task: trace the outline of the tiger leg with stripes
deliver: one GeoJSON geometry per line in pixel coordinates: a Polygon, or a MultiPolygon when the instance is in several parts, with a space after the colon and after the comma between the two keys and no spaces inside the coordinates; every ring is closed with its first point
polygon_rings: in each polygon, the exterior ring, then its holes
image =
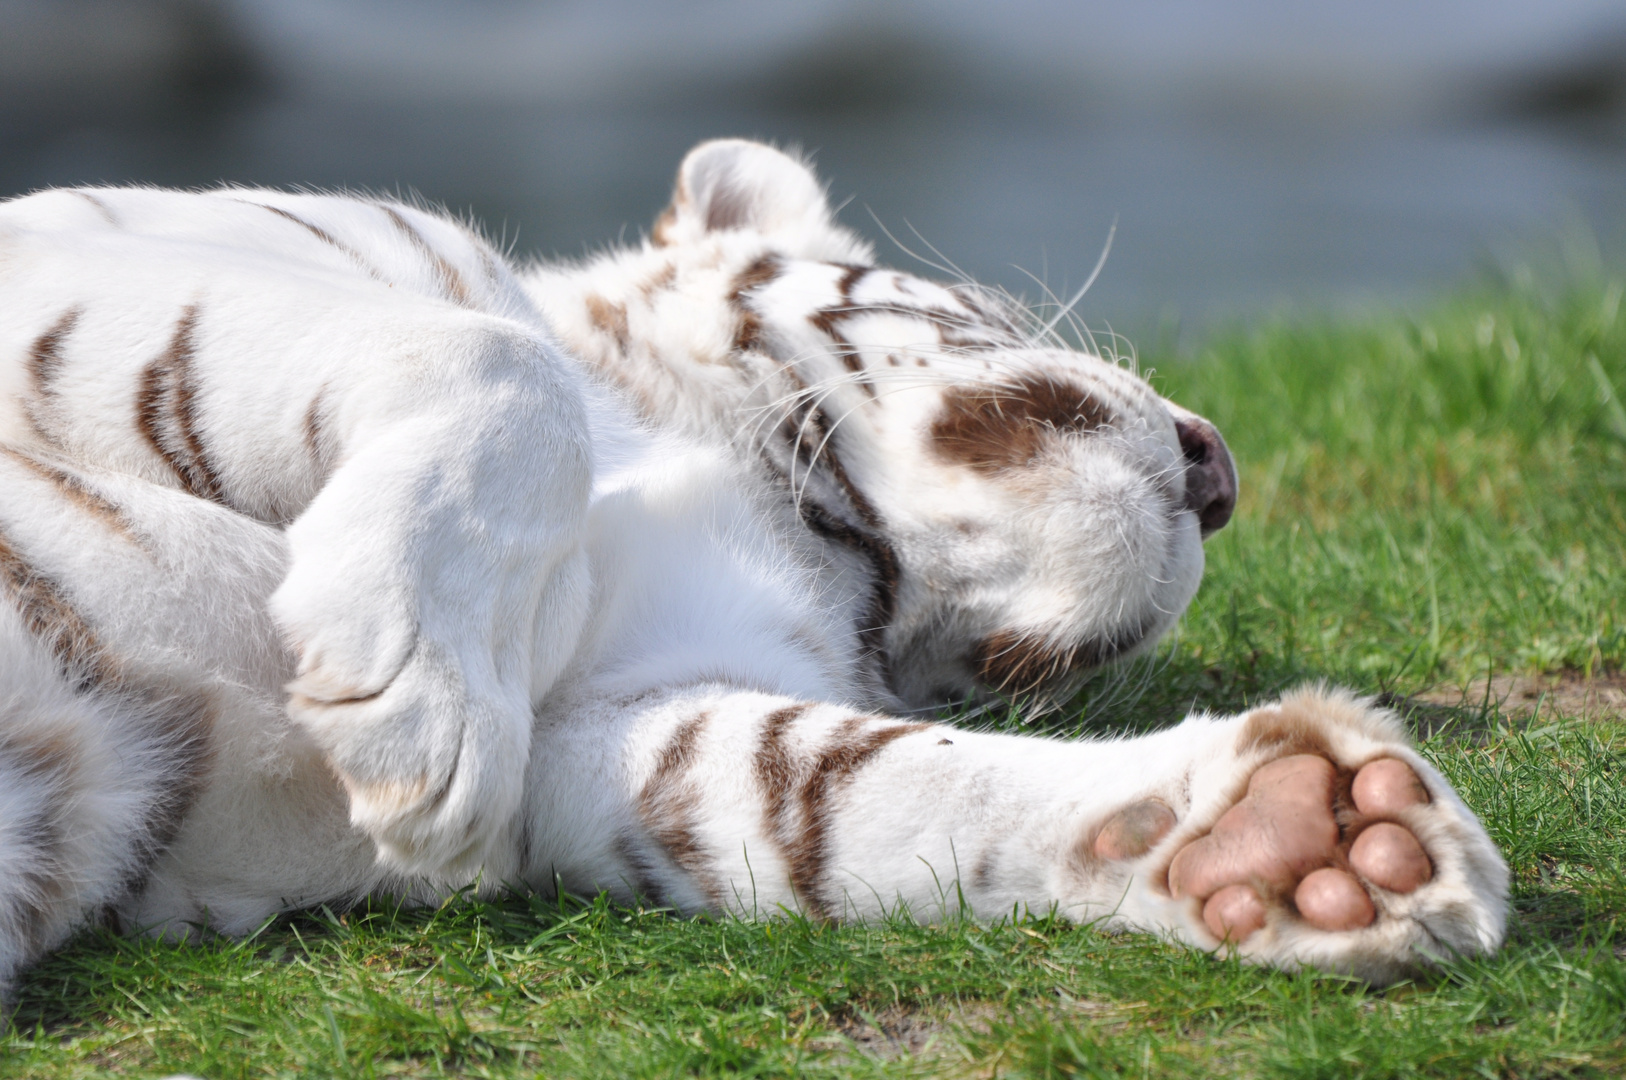
{"type": "MultiPolygon", "coordinates": [[[[653,898],[683,911],[852,918],[904,911],[918,918],[1049,910],[1112,927],[1149,929],[1212,949],[1229,937],[1247,959],[1280,967],[1311,963],[1385,980],[1450,951],[1484,952],[1501,938],[1506,872],[1473,816],[1407,744],[1390,718],[1343,694],[1306,694],[1229,719],[1202,717],[1146,738],[1068,743],[896,720],[829,703],[851,695],[834,667],[796,662],[819,625],[796,614],[793,595],[752,566],[749,508],[712,482],[713,504],[646,546],[623,497],[602,500],[603,611],[581,665],[537,711],[521,812],[504,825],[485,865],[487,889],[508,882],[653,898]],[[704,577],[720,606],[672,605],[659,633],[613,590],[641,597],[686,586],[671,563],[704,577]],[[1338,910],[1318,921],[1306,885],[1329,878],[1366,896],[1368,922],[1338,910]],[[1284,851],[1275,838],[1286,825],[1313,818],[1332,833],[1284,851]],[[742,689],[807,684],[811,698],[742,689]],[[1406,878],[1407,836],[1426,862],[1406,878]],[[691,649],[710,626],[722,648],[691,649]],[[723,682],[702,672],[732,667],[723,682]]],[[[263,610],[288,557],[279,531],[183,493],[121,475],[67,469],[14,450],[0,456],[0,529],[7,543],[4,659],[13,674],[2,758],[16,822],[37,823],[1,838],[0,863],[22,869],[28,891],[0,896],[0,956],[11,974],[104,906],[133,928],[247,932],[272,912],[322,902],[345,904],[375,891],[433,901],[450,883],[404,878],[377,862],[373,844],[347,821],[345,794],[304,732],[281,715],[279,688],[292,666],[263,610]]],[[[704,469],[664,453],[678,486],[704,469]]]]}
{"type": "Polygon", "coordinates": [[[285,721],[266,732],[259,726],[278,715],[276,687],[290,672],[260,603],[285,566],[275,530],[180,492],[125,475],[78,470],[10,446],[0,445],[0,868],[0,1002],[7,1001],[17,973],[91,918],[118,918],[120,907],[141,890],[221,766],[221,752],[287,728],[285,721]],[[210,571],[207,594],[192,591],[199,575],[184,562],[201,554],[210,571]],[[257,683],[262,709],[247,708],[257,683]]]}
{"type": "Polygon", "coordinates": [[[1343,692],[1310,689],[1235,717],[1198,716],[1148,737],[1070,742],[972,731],[863,714],[848,708],[710,686],[672,693],[630,711],[586,706],[542,715],[550,754],[533,760],[525,865],[534,884],[644,898],[682,910],[765,917],[792,912],[836,920],[900,914],[922,920],[1051,912],[1108,928],[1147,930],[1277,967],[1317,966],[1387,983],[1442,957],[1491,951],[1503,935],[1506,869],[1478,822],[1438,773],[1413,751],[1393,716],[1343,692]],[[614,753],[604,754],[605,730],[614,731],[614,753]]]}
{"type": "Polygon", "coordinates": [[[291,560],[271,607],[299,658],[291,707],[346,781],[354,817],[394,865],[410,871],[475,873],[485,849],[518,804],[531,705],[569,656],[582,621],[586,582],[579,542],[591,464],[577,381],[503,263],[475,235],[443,218],[394,203],[235,189],[204,194],[137,189],[49,191],[0,206],[0,442],[145,478],[286,530],[291,560]]]}
{"type": "MultiPolygon", "coordinates": [[[[265,603],[286,574],[288,551],[283,531],[173,488],[118,472],[71,466],[26,450],[0,445],[0,869],[0,1008],[10,1002],[18,973],[88,922],[101,921],[124,930],[191,939],[203,928],[227,934],[249,933],[275,912],[324,902],[344,906],[376,890],[408,898],[437,899],[456,884],[408,879],[379,860],[375,843],[351,822],[346,792],[308,731],[287,716],[283,687],[294,673],[294,659],[280,640],[265,603]]],[[[514,879],[500,843],[490,862],[494,880],[514,879]]]]}
{"type": "Polygon", "coordinates": [[[210,701],[192,694],[78,692],[61,681],[54,657],[32,645],[13,614],[0,615],[0,777],[0,955],[0,1016],[11,999],[11,988],[19,973],[141,882],[188,810],[207,763],[210,701]]]}

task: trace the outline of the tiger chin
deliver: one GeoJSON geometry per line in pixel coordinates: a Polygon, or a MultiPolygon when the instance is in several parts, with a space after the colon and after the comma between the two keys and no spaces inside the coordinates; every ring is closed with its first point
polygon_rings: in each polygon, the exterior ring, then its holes
{"type": "Polygon", "coordinates": [[[95,917],[147,934],[248,933],[274,912],[383,892],[431,903],[472,882],[613,893],[693,912],[854,918],[1038,911],[1155,933],[1283,969],[1309,964],[1385,981],[1452,955],[1491,952],[1504,935],[1507,871],[1482,827],[1386,712],[1341,691],[1311,688],[1235,717],[1199,716],[1148,737],[1070,742],[967,731],[917,718],[932,706],[983,692],[1059,693],[1088,670],[1152,646],[1196,592],[1205,537],[1226,524],[1236,501],[1236,472],[1220,433],[1117,364],[1065,347],[997,294],[886,269],[834,215],[806,165],[765,145],[728,139],[695,148],[648,239],[579,264],[512,265],[468,227],[393,200],[258,190],[63,189],[0,203],[0,990],[9,999],[26,967],[95,917]]]}

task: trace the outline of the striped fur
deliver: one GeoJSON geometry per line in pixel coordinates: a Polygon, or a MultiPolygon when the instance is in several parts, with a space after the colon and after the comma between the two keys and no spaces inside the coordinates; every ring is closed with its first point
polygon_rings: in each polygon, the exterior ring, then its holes
{"type": "Polygon", "coordinates": [[[143,370],[137,404],[137,421],[142,435],[170,468],[185,490],[196,497],[224,503],[219,479],[209,461],[199,429],[196,399],[197,388],[192,367],[195,334],[199,315],[198,304],[187,306],[176,321],[172,336],[161,355],[143,370]]]}
{"type": "MultiPolygon", "coordinates": [[[[1122,806],[1168,806],[1183,836],[1210,823],[1274,749],[1243,719],[1198,718],[1148,739],[1068,744],[967,732],[885,714],[983,692],[1059,692],[1088,669],[1152,645],[1186,606],[1202,572],[1201,536],[1228,517],[1235,476],[1219,435],[1116,364],[1045,341],[1015,308],[987,294],[877,268],[868,247],[839,226],[806,167],[760,144],[720,142],[692,152],[652,239],[581,265],[513,269],[476,234],[445,217],[392,201],[270,191],[57,190],[0,206],[0,994],[32,960],[99,913],[159,933],[246,932],[276,910],[385,892],[431,902],[472,881],[608,891],[685,910],[837,918],[1045,907],[1214,945],[1199,915],[1158,885],[1169,845],[1106,862],[1089,843],[1122,806]]],[[[1474,820],[1381,714],[1337,694],[1301,699],[1294,714],[1340,762],[1383,753],[1412,762],[1436,798],[1410,827],[1429,844],[1438,878],[1369,934],[1319,935],[1283,924],[1249,952],[1263,964],[1321,963],[1387,978],[1431,951],[1488,949],[1501,937],[1500,865],[1474,820]]]]}
{"type": "MultiPolygon", "coordinates": [[[[1018,684],[985,673],[987,641],[1014,636],[1043,644],[1050,659],[1048,688],[1063,687],[1099,665],[1149,648],[1185,609],[1201,575],[1203,526],[1187,504],[1196,487],[1180,425],[1213,428],[1158,396],[1132,372],[1099,357],[1059,347],[1023,310],[970,284],[946,286],[876,266],[867,244],[834,224],[815,180],[796,162],[751,144],[724,141],[691,153],[654,241],[576,265],[533,267],[524,283],[567,348],[624,393],[649,420],[728,450],[775,493],[774,515],[794,543],[811,542],[827,591],[864,646],[860,662],[867,698],[878,705],[924,707],[1018,684]],[[739,221],[742,204],[762,213],[752,227],[712,228],[707,221],[739,221]],[[723,211],[704,205],[708,191],[730,203],[723,211]],[[744,191],[753,174],[773,191],[744,191]]],[[[1216,483],[1234,492],[1234,472],[1216,432],[1216,483]]]]}

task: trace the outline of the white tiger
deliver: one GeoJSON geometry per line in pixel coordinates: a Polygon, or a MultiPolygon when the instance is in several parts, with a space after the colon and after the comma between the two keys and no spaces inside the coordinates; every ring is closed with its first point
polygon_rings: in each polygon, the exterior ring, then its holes
{"type": "Polygon", "coordinates": [[[850,918],[1044,910],[1167,935],[1284,968],[1313,963],[1384,981],[1440,955],[1491,951],[1504,935],[1506,870],[1481,826],[1384,712],[1341,692],[1306,691],[1229,719],[1202,715],[1146,738],[1069,742],[983,733],[877,713],[929,707],[982,688],[1038,691],[1156,642],[1191,600],[1203,569],[1201,539],[1231,515],[1236,475],[1219,433],[1114,363],[1035,340],[1018,314],[983,293],[876,268],[869,248],[834,221],[818,181],[803,164],[762,144],[719,140],[693,150],[651,239],[582,264],[515,271],[468,227],[399,202],[266,190],[57,189],[0,206],[0,990],[92,916],[150,932],[249,931],[273,912],[384,891],[430,901],[472,881],[646,897],[680,910],[850,918]]]}

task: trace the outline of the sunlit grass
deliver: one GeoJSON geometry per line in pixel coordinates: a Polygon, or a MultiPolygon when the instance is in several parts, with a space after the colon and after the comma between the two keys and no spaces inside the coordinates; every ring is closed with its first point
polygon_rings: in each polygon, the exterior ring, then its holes
{"type": "MultiPolygon", "coordinates": [[[[0,1054],[0,1077],[60,1077],[183,1070],[214,1078],[272,1076],[1190,1076],[1194,1077],[1609,1076],[1626,1070],[1626,727],[1548,709],[1533,721],[1470,703],[1416,714],[1437,734],[1424,748],[1483,818],[1515,871],[1515,918],[1508,948],[1416,983],[1377,993],[1333,976],[1265,973],[1139,936],[1112,937],[1038,917],[987,925],[827,927],[792,918],[766,924],[680,919],[593,902],[458,901],[436,911],[317,912],[275,922],[250,941],[178,947],[93,933],[34,972],[0,1054]]],[[[1626,415],[1626,330],[1619,286],[1603,281],[1550,296],[1528,287],[1484,291],[1414,319],[1268,328],[1222,340],[1192,362],[1143,357],[1168,393],[1218,422],[1241,463],[1244,496],[1234,525],[1210,542],[1208,577],[1177,641],[1155,662],[1095,683],[1053,729],[1139,727],[1170,721],[1190,705],[1232,710],[1311,676],[1403,696],[1497,672],[1617,673],[1626,659],[1626,415]]]]}
{"type": "Polygon", "coordinates": [[[1482,675],[1488,670],[1619,669],[1626,660],[1626,626],[1620,611],[1626,530],[1626,329],[1621,318],[1621,287],[1612,283],[1551,298],[1527,289],[1461,301],[1417,322],[1276,330],[1220,344],[1205,362],[1165,368],[1168,390],[1218,422],[1244,466],[1243,504],[1235,527],[1212,541],[1210,578],[1186,626],[1192,645],[1221,661],[1259,653],[1315,671],[1406,686],[1482,675]]]}

